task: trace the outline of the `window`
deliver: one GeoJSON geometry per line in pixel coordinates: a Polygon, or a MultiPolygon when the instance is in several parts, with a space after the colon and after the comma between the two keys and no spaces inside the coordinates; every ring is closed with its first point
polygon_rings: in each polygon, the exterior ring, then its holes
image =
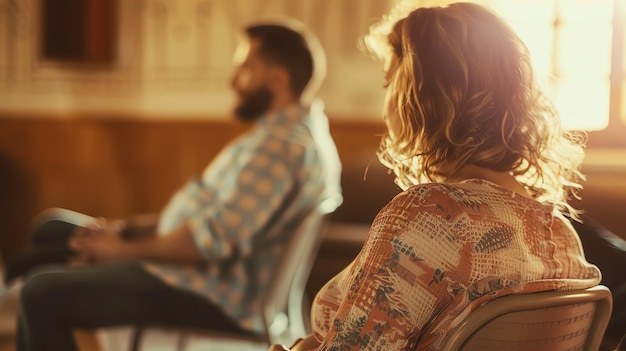
{"type": "Polygon", "coordinates": [[[109,0],[41,0],[41,55],[43,59],[60,62],[79,63],[93,63],[100,64],[113,62],[115,55],[115,1],[109,0]]]}
{"type": "Polygon", "coordinates": [[[590,131],[589,146],[626,146],[626,103],[625,42],[626,2],[622,0],[503,0],[493,1],[484,0],[479,2],[491,7],[504,17],[512,26],[528,46],[539,76],[558,109],[565,127],[571,129],[580,129],[590,131]]]}
{"type": "MultiPolygon", "coordinates": [[[[558,109],[565,127],[569,129],[580,129],[589,131],[589,146],[626,148],[626,1],[622,0],[472,0],[493,9],[505,19],[528,46],[538,76],[558,109]]],[[[416,5],[447,4],[452,0],[413,0],[416,5]]]]}

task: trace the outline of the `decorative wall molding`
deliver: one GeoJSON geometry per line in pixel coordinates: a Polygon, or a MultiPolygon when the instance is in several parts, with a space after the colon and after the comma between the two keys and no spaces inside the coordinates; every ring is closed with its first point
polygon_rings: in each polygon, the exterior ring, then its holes
{"type": "Polygon", "coordinates": [[[328,56],[328,75],[319,95],[326,103],[327,109],[337,114],[365,114],[377,118],[383,98],[380,64],[358,50],[357,42],[371,24],[387,12],[394,0],[132,0],[118,1],[118,22],[117,59],[112,67],[85,67],[42,60],[39,56],[39,9],[43,0],[0,0],[0,110],[57,110],[61,111],[86,110],[117,110],[131,112],[190,113],[210,115],[228,114],[232,103],[228,82],[232,69],[231,60],[241,28],[246,24],[258,19],[280,16],[293,17],[306,23],[320,38],[328,56]]]}

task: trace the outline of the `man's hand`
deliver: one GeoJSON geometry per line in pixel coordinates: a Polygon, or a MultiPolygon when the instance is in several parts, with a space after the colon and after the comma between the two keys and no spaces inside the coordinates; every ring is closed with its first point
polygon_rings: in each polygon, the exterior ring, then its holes
{"type": "Polygon", "coordinates": [[[126,253],[127,243],[122,239],[121,235],[124,225],[122,221],[108,221],[103,218],[99,218],[85,227],[77,230],[70,241],[70,247],[77,251],[77,255],[70,260],[70,264],[76,266],[87,265],[101,263],[111,263],[123,261],[130,259],[126,253]]]}
{"type": "Polygon", "coordinates": [[[105,263],[111,263],[135,260],[144,260],[190,264],[202,264],[207,262],[205,258],[197,248],[189,228],[186,223],[168,233],[161,235],[150,235],[137,240],[125,237],[122,233],[127,232],[125,222],[120,220],[108,221],[103,218],[99,218],[82,229],[77,231],[69,242],[71,248],[78,253],[70,260],[70,264],[75,266],[105,263]]]}

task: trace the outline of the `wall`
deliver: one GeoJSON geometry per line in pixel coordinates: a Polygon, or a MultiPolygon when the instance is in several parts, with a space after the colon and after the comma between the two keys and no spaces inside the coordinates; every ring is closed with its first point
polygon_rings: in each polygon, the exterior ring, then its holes
{"type": "Polygon", "coordinates": [[[367,32],[367,28],[391,7],[392,0],[245,0],[117,0],[117,57],[111,65],[82,65],[56,62],[40,58],[41,25],[38,14],[43,0],[0,0],[0,111],[42,111],[46,112],[109,111],[171,118],[182,114],[202,119],[228,116],[232,100],[228,87],[233,55],[241,29],[250,22],[275,17],[288,16],[306,23],[318,36],[327,53],[328,75],[319,95],[336,118],[346,115],[362,115],[369,119],[377,119],[383,99],[382,65],[363,53],[357,46],[359,38],[367,32]]]}
{"type": "MultiPolygon", "coordinates": [[[[200,173],[206,165],[226,142],[245,130],[247,126],[218,118],[211,121],[158,119],[141,120],[127,116],[93,115],[53,117],[46,115],[0,115],[0,195],[0,248],[3,258],[11,257],[28,243],[26,231],[30,218],[47,207],[66,207],[92,215],[115,217],[159,211],[174,191],[189,178],[200,173]]],[[[391,179],[380,186],[372,186],[366,194],[359,188],[360,184],[378,185],[371,180],[362,181],[367,164],[371,163],[369,177],[387,174],[375,160],[374,152],[383,126],[380,122],[370,124],[334,122],[332,128],[349,181],[343,181],[346,192],[346,210],[340,218],[351,221],[371,221],[380,205],[373,204],[373,208],[350,210],[350,204],[377,199],[384,203],[397,191],[391,179]]]]}
{"type": "MultiPolygon", "coordinates": [[[[226,89],[231,69],[231,56],[237,42],[237,33],[243,24],[271,15],[287,15],[304,21],[318,34],[328,56],[328,77],[320,92],[331,118],[331,130],[337,142],[344,167],[342,183],[346,201],[333,218],[335,224],[319,255],[328,266],[314,271],[327,274],[313,278],[319,285],[354,256],[367,231],[367,227],[378,211],[398,190],[389,174],[376,160],[375,153],[383,127],[378,116],[383,97],[381,68],[379,63],[363,54],[357,46],[358,39],[379,16],[386,12],[392,0],[118,0],[117,57],[113,65],[85,67],[43,60],[39,55],[39,12],[42,0],[0,0],[0,254],[6,260],[28,245],[27,223],[38,212],[50,206],[67,207],[93,215],[116,216],[158,211],[176,188],[191,176],[198,174],[223,144],[247,128],[229,120],[232,94],[226,89]]],[[[592,139],[584,171],[588,174],[582,201],[575,205],[620,235],[626,235],[626,156],[624,151],[599,149],[593,145],[623,145],[624,125],[610,126],[611,138],[592,139]]]]}
{"type": "MultiPolygon", "coordinates": [[[[178,120],[153,118],[142,120],[132,116],[103,114],[51,116],[46,114],[0,114],[0,231],[0,253],[6,259],[26,246],[29,238],[25,234],[30,218],[47,207],[65,207],[93,215],[116,217],[159,211],[174,191],[189,178],[198,174],[226,142],[245,130],[248,126],[220,118],[201,120],[178,120]]],[[[380,208],[400,190],[393,183],[393,178],[378,162],[375,155],[380,135],[384,129],[382,122],[353,122],[359,119],[355,116],[347,120],[331,120],[331,132],[336,142],[343,166],[342,183],[345,201],[334,216],[333,221],[369,225],[380,208]]],[[[623,216],[626,204],[626,151],[591,149],[584,167],[588,180],[582,193],[583,199],[575,206],[585,210],[590,216],[622,236],[626,236],[626,221],[623,216]]],[[[352,242],[365,239],[356,237],[352,242]]]]}

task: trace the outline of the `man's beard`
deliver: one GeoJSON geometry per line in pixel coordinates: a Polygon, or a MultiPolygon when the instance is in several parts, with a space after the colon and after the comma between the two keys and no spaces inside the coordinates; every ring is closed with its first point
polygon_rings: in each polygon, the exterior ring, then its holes
{"type": "Polygon", "coordinates": [[[273,99],[273,95],[267,86],[263,86],[255,90],[239,94],[241,97],[241,102],[236,107],[234,112],[239,119],[243,121],[254,121],[267,112],[273,99]]]}

